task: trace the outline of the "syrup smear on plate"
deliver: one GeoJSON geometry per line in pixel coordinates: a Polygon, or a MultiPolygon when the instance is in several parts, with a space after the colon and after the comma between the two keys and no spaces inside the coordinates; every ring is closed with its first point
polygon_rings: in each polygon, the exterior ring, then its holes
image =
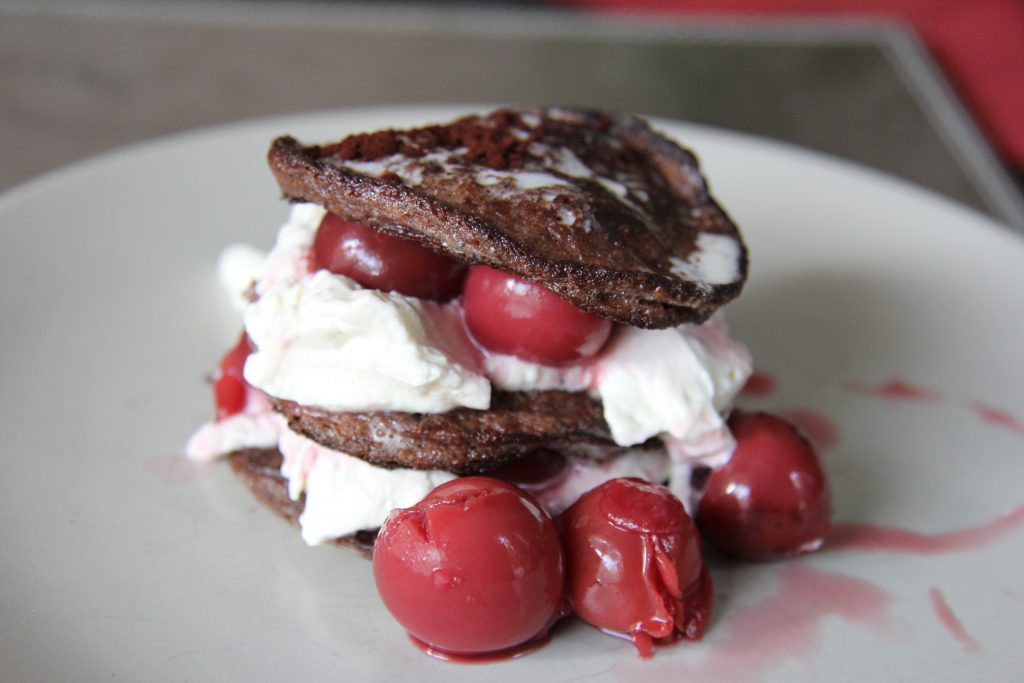
{"type": "Polygon", "coordinates": [[[971,654],[981,653],[981,646],[967,632],[958,618],[946,601],[944,596],[938,588],[932,587],[929,592],[929,597],[938,620],[963,647],[965,651],[971,654]]]}
{"type": "Polygon", "coordinates": [[[942,400],[943,396],[934,390],[919,387],[900,379],[893,379],[881,385],[873,385],[857,381],[846,382],[846,388],[857,393],[889,399],[930,402],[936,402],[942,400]]]}
{"type": "Polygon", "coordinates": [[[1013,509],[990,522],[957,531],[931,534],[861,523],[835,523],[825,545],[834,551],[839,549],[865,551],[901,552],[922,555],[934,555],[978,548],[1021,526],[1024,522],[1024,505],[1013,509]]]}
{"type": "MultiPolygon", "coordinates": [[[[817,569],[805,562],[795,561],[781,564],[776,572],[777,585],[773,594],[756,603],[730,609],[719,628],[727,633],[721,640],[713,629],[709,641],[713,646],[708,655],[695,666],[682,668],[676,663],[662,671],[673,680],[718,680],[745,683],[759,680],[767,672],[789,662],[799,662],[810,668],[822,641],[824,624],[834,618],[856,625],[875,633],[898,635],[904,625],[888,612],[894,598],[886,590],[862,579],[817,569]]],[[[650,681],[659,677],[649,664],[639,672],[646,672],[650,681]]]]}
{"type": "Polygon", "coordinates": [[[1024,423],[1017,419],[1013,416],[1006,412],[978,402],[973,402],[971,406],[979,417],[987,423],[991,425],[1008,429],[1016,433],[1021,436],[1024,436],[1024,423]]]}

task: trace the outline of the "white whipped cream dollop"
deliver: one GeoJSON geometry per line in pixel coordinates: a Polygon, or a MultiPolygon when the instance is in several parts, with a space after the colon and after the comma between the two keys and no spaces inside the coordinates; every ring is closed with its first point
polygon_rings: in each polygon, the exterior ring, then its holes
{"type": "Polygon", "coordinates": [[[684,457],[707,457],[725,448],[725,458],[734,446],[721,413],[728,409],[752,372],[752,359],[746,347],[728,337],[721,317],[717,316],[701,325],[687,325],[661,330],[622,329],[612,341],[598,367],[596,389],[603,403],[605,416],[615,441],[621,445],[639,444],[654,436],[663,436],[672,454],[684,457]]]}
{"type": "Polygon", "coordinates": [[[267,256],[264,266],[256,283],[256,292],[261,295],[276,286],[294,284],[312,272],[312,246],[318,228],[326,213],[325,209],[317,205],[309,203],[299,203],[292,206],[288,219],[279,229],[274,246],[267,256]]]}
{"type": "Polygon", "coordinates": [[[222,287],[228,294],[233,306],[240,314],[248,303],[247,294],[249,289],[261,276],[267,261],[267,253],[246,244],[233,244],[222,251],[218,260],[217,268],[219,281],[222,287]]]}
{"type": "Polygon", "coordinates": [[[484,377],[453,359],[443,350],[453,345],[447,334],[459,327],[450,319],[457,315],[456,309],[396,294],[362,288],[349,278],[321,271],[292,284],[280,283],[270,288],[255,302],[246,307],[244,317],[246,329],[256,349],[247,360],[244,371],[247,382],[273,396],[334,411],[392,410],[436,414],[459,407],[487,409],[490,402],[490,384],[484,377]]]}
{"type": "Polygon", "coordinates": [[[296,282],[312,272],[311,249],[317,229],[326,212],[322,207],[309,203],[300,203],[292,206],[287,221],[279,228],[273,249],[266,253],[246,244],[234,244],[224,249],[219,256],[217,268],[220,283],[237,309],[242,312],[249,303],[248,292],[255,285],[256,293],[261,294],[277,284],[296,282]]]}
{"type": "Polygon", "coordinates": [[[305,504],[299,520],[303,539],[310,545],[316,545],[366,529],[375,529],[381,526],[392,509],[413,506],[439,485],[456,477],[451,473],[437,470],[385,469],[344,453],[324,447],[286,428],[282,433],[278,447],[284,458],[280,472],[289,480],[289,495],[295,501],[305,492],[305,504]]]}
{"type": "Polygon", "coordinates": [[[209,461],[237,450],[248,448],[268,448],[276,446],[280,432],[285,424],[284,417],[270,411],[259,413],[239,413],[220,420],[209,421],[203,424],[190,438],[186,445],[185,452],[188,458],[197,461],[209,461]]]}
{"type": "Polygon", "coordinates": [[[595,367],[587,362],[565,367],[548,366],[527,361],[511,355],[491,353],[485,353],[483,361],[484,372],[495,387],[507,391],[544,391],[548,390],[581,391],[588,389],[593,384],[595,367]]]}

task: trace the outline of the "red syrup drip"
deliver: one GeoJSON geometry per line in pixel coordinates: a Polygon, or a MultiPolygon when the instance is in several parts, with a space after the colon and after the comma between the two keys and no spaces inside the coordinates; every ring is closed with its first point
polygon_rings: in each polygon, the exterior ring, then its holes
{"type": "MultiPolygon", "coordinates": [[[[656,622],[638,625],[631,633],[623,633],[607,629],[601,629],[604,633],[627,640],[633,643],[639,658],[646,660],[653,658],[655,648],[669,647],[683,640],[693,641],[702,639],[712,609],[713,583],[707,567],[703,565],[700,577],[683,598],[682,602],[678,603],[671,610],[673,618],[670,622],[660,624],[656,622]],[[655,637],[650,632],[669,630],[667,635],[655,637]]],[[[649,538],[644,546],[654,546],[649,538]]],[[[671,595],[665,597],[671,601],[671,595]]],[[[648,554],[653,555],[653,550],[648,554]]]]}
{"type": "Polygon", "coordinates": [[[941,623],[969,654],[977,654],[981,652],[981,646],[969,635],[956,615],[946,601],[940,590],[933,586],[928,593],[936,616],[941,623]]]}
{"type": "Polygon", "coordinates": [[[708,657],[695,666],[682,668],[676,661],[667,669],[658,671],[675,680],[734,681],[738,683],[760,680],[766,672],[789,661],[811,662],[820,648],[823,636],[822,627],[826,619],[835,617],[872,631],[898,632],[901,624],[888,613],[893,597],[882,588],[861,579],[816,569],[803,562],[786,562],[777,573],[778,583],[774,594],[755,604],[730,609],[717,630],[708,657]],[[718,641],[718,634],[723,627],[727,630],[724,639],[718,641]],[[786,625],[780,628],[782,619],[786,625]]]}
{"type": "Polygon", "coordinates": [[[1024,521],[1024,504],[988,523],[966,529],[950,532],[929,534],[859,523],[834,523],[826,542],[826,548],[833,550],[883,551],[900,552],[922,555],[934,555],[978,548],[991,542],[1022,525],[1024,521]]]}
{"type": "Polygon", "coordinates": [[[632,634],[631,639],[637,651],[638,656],[642,659],[651,659],[653,656],[653,640],[651,636],[641,631],[638,631],[632,634]]]}
{"type": "Polygon", "coordinates": [[[410,634],[407,634],[410,641],[425,654],[441,661],[460,664],[483,664],[494,663],[518,658],[531,653],[547,645],[551,638],[547,634],[517,646],[497,651],[477,654],[462,654],[450,653],[436,648],[410,634]]]}
{"type": "Polygon", "coordinates": [[[838,428],[832,420],[823,414],[814,411],[801,409],[792,409],[777,412],[780,416],[796,425],[821,453],[832,449],[838,445],[840,437],[838,428]]]}
{"type": "Polygon", "coordinates": [[[741,395],[746,397],[761,398],[767,397],[775,392],[777,385],[777,381],[775,377],[763,371],[755,371],[751,375],[741,390],[741,395]]]}
{"type": "Polygon", "coordinates": [[[856,381],[848,381],[845,386],[849,390],[861,394],[893,400],[902,400],[926,402],[934,402],[942,400],[942,395],[933,390],[918,387],[899,379],[894,379],[878,386],[856,381]]]}
{"type": "Polygon", "coordinates": [[[1024,424],[1008,413],[975,401],[971,406],[979,417],[987,423],[991,425],[1008,429],[1024,437],[1024,424]]]}

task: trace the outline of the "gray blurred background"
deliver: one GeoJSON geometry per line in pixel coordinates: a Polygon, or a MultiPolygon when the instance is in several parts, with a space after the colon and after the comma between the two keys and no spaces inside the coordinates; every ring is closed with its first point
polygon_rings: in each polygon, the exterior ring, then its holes
{"type": "Polygon", "coordinates": [[[530,3],[370,3],[131,0],[0,1],[0,67],[4,91],[0,107],[0,189],[66,163],[150,137],[240,119],[317,109],[388,104],[464,102],[586,105],[674,118],[780,139],[836,155],[903,177],[1024,228],[1020,193],[914,35],[898,23],[829,20],[757,22],[597,16],[530,3]]]}

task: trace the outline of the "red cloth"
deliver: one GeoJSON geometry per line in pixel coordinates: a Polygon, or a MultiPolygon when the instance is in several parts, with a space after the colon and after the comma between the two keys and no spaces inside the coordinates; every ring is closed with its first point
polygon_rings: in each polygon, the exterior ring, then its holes
{"type": "Polygon", "coordinates": [[[885,18],[902,20],[915,28],[973,115],[976,121],[1006,162],[1024,170],[1024,0],[552,0],[556,4],[603,10],[655,13],[682,13],[706,16],[813,16],[817,15],[885,18]]]}

